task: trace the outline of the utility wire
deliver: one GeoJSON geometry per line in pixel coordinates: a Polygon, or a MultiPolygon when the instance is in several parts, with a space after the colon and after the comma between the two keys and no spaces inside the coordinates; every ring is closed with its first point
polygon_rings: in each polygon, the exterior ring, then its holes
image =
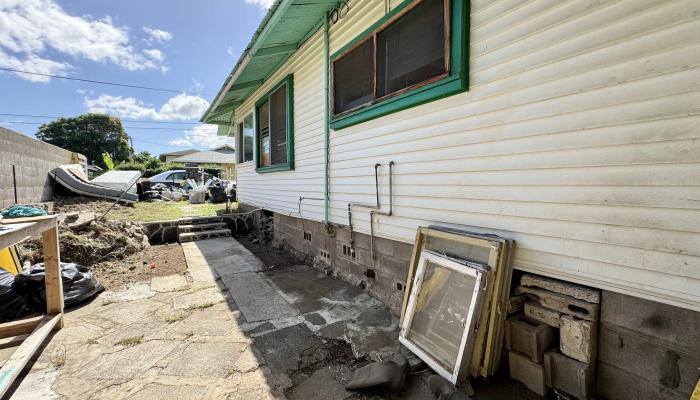
{"type": "MultiPolygon", "coordinates": [[[[194,125],[201,124],[198,122],[193,122],[171,121],[160,121],[144,120],[124,119],[114,116],[124,122],[152,123],[157,124],[181,124],[194,125]]],[[[69,118],[64,116],[52,116],[40,115],[22,114],[4,113],[0,113],[0,116],[24,117],[31,118],[46,118],[50,119],[69,118]]]]}
{"type": "MultiPolygon", "coordinates": [[[[159,130],[187,130],[192,127],[148,127],[126,126],[121,126],[125,129],[136,129],[159,130]]],[[[48,124],[49,123],[39,122],[15,121],[6,121],[0,120],[0,123],[13,124],[38,125],[48,124]]],[[[213,131],[219,128],[200,128],[197,130],[206,130],[213,131]]],[[[87,125],[97,125],[100,123],[91,123],[87,125]]]]}
{"type": "Polygon", "coordinates": [[[47,74],[3,67],[0,67],[0,70],[5,71],[40,76],[53,78],[70,80],[91,83],[116,86],[139,89],[175,93],[191,93],[185,90],[180,90],[160,88],[120,83],[78,78],[59,75],[47,74]]]}

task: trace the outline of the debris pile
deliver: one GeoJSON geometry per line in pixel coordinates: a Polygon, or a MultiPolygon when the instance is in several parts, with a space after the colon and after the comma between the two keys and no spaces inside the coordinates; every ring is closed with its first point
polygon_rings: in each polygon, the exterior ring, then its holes
{"type": "MultiPolygon", "coordinates": [[[[72,213],[66,215],[59,225],[59,236],[61,256],[62,261],[72,262],[88,266],[107,260],[120,260],[149,246],[148,238],[140,224],[124,221],[108,221],[95,219],[93,213],[72,213]]],[[[43,261],[41,238],[31,238],[19,246],[24,260],[32,264],[43,261]]]]}

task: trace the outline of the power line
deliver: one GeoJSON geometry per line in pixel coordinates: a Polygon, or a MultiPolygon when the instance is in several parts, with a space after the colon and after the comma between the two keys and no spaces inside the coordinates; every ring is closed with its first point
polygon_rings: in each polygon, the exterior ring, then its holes
{"type": "Polygon", "coordinates": [[[90,83],[116,86],[139,89],[175,93],[191,93],[185,90],[180,90],[160,88],[120,83],[103,81],[88,79],[49,74],[34,72],[3,67],[0,67],[0,70],[5,71],[40,76],[53,78],[70,80],[90,83]]]}
{"type": "MultiPolygon", "coordinates": [[[[198,122],[193,122],[171,121],[160,121],[144,120],[126,119],[117,118],[124,122],[152,123],[157,124],[179,124],[196,125],[201,124],[198,122]]],[[[0,116],[24,117],[31,118],[45,118],[52,119],[67,118],[64,116],[52,116],[40,115],[22,114],[4,113],[0,113],[0,116]]]]}
{"type": "MultiPolygon", "coordinates": [[[[191,128],[179,127],[147,127],[125,126],[121,126],[125,129],[135,129],[158,130],[187,130],[191,128]]],[[[0,120],[0,123],[13,124],[38,125],[42,125],[47,123],[41,122],[14,121],[6,121],[0,120]]],[[[204,130],[213,131],[219,128],[200,128],[197,130],[204,130]]],[[[96,125],[100,123],[88,123],[88,125],[96,125]]]]}

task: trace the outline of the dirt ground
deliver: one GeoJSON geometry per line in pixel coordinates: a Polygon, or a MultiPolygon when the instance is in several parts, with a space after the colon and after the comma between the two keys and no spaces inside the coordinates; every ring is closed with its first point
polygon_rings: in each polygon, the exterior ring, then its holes
{"type": "Polygon", "coordinates": [[[115,289],[128,284],[146,281],[150,281],[152,277],[179,274],[186,271],[186,262],[180,243],[174,243],[149,247],[122,260],[115,260],[102,262],[91,267],[97,278],[107,289],[115,289]]]}

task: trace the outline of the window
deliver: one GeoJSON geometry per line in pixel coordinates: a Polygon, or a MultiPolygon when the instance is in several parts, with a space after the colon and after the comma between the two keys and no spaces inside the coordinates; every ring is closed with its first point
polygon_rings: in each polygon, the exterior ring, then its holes
{"type": "Polygon", "coordinates": [[[440,375],[456,384],[466,375],[465,366],[465,358],[470,358],[472,354],[471,347],[474,341],[469,338],[475,334],[474,327],[480,313],[484,283],[484,266],[475,263],[465,264],[455,261],[440,254],[424,250],[421,253],[398,340],[423,360],[440,375]]]}
{"type": "Polygon", "coordinates": [[[238,134],[237,143],[237,149],[239,149],[237,158],[239,163],[249,162],[253,160],[254,132],[254,128],[253,124],[254,118],[252,112],[245,117],[243,121],[238,124],[237,130],[238,134]]]}
{"type": "Polygon", "coordinates": [[[468,0],[415,0],[405,2],[387,15],[332,56],[333,117],[331,127],[338,129],[467,90],[466,61],[468,54],[468,0]]]}
{"type": "Polygon", "coordinates": [[[257,149],[257,172],[268,172],[293,169],[293,117],[292,113],[293,81],[291,74],[256,102],[256,116],[257,120],[255,145],[257,149]]]}
{"type": "Polygon", "coordinates": [[[166,180],[173,181],[178,181],[186,179],[186,172],[177,172],[170,174],[166,179],[166,180]]]}

